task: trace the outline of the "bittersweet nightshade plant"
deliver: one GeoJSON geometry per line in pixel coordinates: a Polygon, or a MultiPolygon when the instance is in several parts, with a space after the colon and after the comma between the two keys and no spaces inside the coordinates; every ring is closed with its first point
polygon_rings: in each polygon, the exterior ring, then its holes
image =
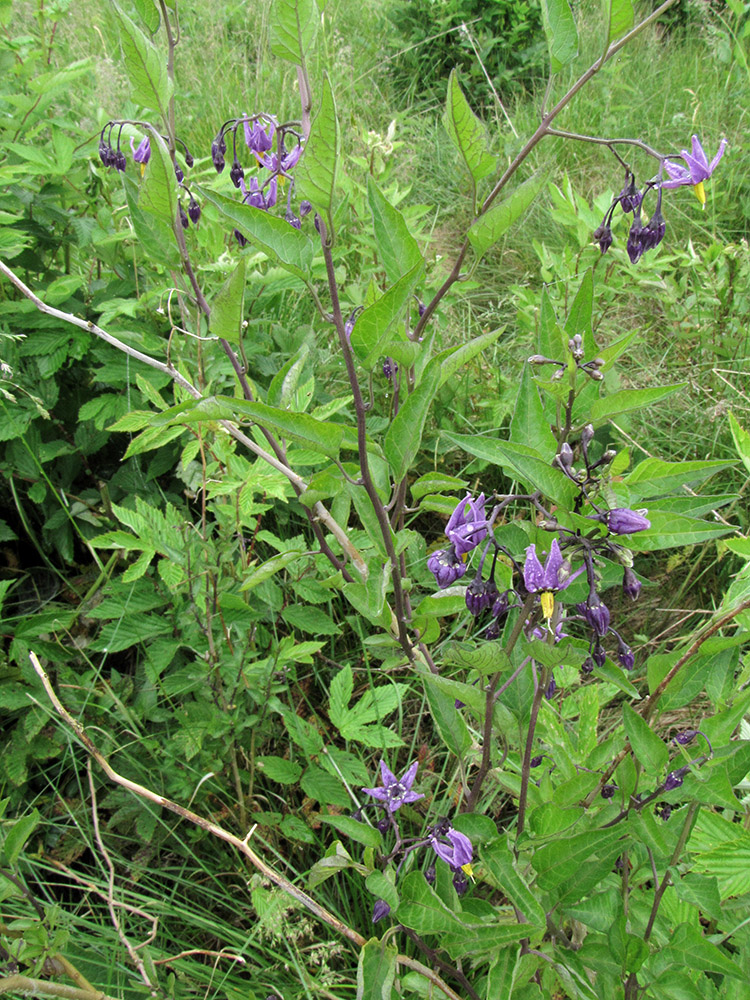
{"type": "Polygon", "coordinates": [[[473,859],[473,847],[471,841],[468,837],[456,830],[448,822],[444,821],[435,826],[429,836],[429,841],[436,854],[453,868],[466,870],[466,866],[470,866],[473,859]]]}
{"type": "Polygon", "coordinates": [[[696,195],[702,206],[705,206],[706,200],[704,182],[710,178],[723,155],[727,145],[727,140],[722,138],[717,152],[713,159],[709,162],[697,135],[692,135],[692,153],[684,150],[680,154],[685,161],[686,166],[674,163],[668,159],[664,161],[664,168],[669,175],[669,180],[662,182],[662,187],[668,189],[683,186],[692,186],[696,195]]]}
{"type": "Polygon", "coordinates": [[[536,552],[536,544],[527,547],[523,571],[524,585],[527,592],[539,595],[544,617],[548,619],[552,616],[554,605],[554,594],[564,589],[583,571],[583,566],[572,574],[569,562],[562,557],[557,538],[553,538],[548,555],[543,566],[536,552]]]}
{"type": "Polygon", "coordinates": [[[411,791],[419,765],[416,761],[409,767],[399,780],[381,759],[380,768],[383,786],[375,788],[363,788],[362,791],[371,796],[386,807],[390,813],[396,812],[403,804],[416,802],[425,795],[411,791]]]}
{"type": "Polygon", "coordinates": [[[444,589],[450,586],[464,575],[466,571],[466,565],[456,554],[453,547],[446,549],[439,549],[429,555],[427,562],[427,567],[434,576],[439,588],[444,589]]]}
{"type": "Polygon", "coordinates": [[[485,496],[483,492],[475,501],[469,494],[457,505],[451,516],[445,529],[445,533],[451,543],[457,556],[461,557],[467,554],[479,545],[487,536],[487,520],[485,510],[485,496]]]}

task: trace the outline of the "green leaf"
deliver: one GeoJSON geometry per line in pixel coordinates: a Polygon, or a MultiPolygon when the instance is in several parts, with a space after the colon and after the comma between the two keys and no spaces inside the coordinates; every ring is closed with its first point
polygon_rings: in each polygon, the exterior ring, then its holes
{"type": "Polygon", "coordinates": [[[540,457],[533,448],[509,441],[501,441],[481,436],[450,433],[446,433],[445,437],[457,446],[467,452],[504,469],[512,478],[516,478],[533,490],[537,489],[563,507],[568,509],[572,506],[575,489],[559,469],[552,467],[540,457]]]}
{"type": "Polygon", "coordinates": [[[689,872],[679,877],[675,877],[674,886],[678,898],[694,906],[707,916],[717,921],[722,920],[721,901],[717,877],[699,874],[695,872],[689,872]]]}
{"type": "Polygon", "coordinates": [[[626,703],[623,703],[623,718],[625,731],[636,758],[651,777],[661,776],[669,760],[669,754],[665,744],[650,727],[647,722],[626,703]]]}
{"type": "Polygon", "coordinates": [[[634,551],[656,551],[663,549],[698,544],[707,540],[720,537],[734,530],[732,526],[726,527],[702,520],[654,510],[648,513],[651,529],[628,536],[628,546],[634,551]]]}
{"type": "Polygon", "coordinates": [[[608,830],[592,831],[557,840],[542,847],[534,853],[533,864],[538,874],[538,884],[544,891],[573,888],[579,890],[578,899],[583,897],[611,867],[609,855],[620,853],[623,848],[622,839],[625,832],[624,823],[608,830]]]}
{"type": "Polygon", "coordinates": [[[440,352],[435,359],[440,361],[441,369],[439,386],[443,385],[448,381],[466,364],[496,340],[505,330],[504,326],[478,336],[457,348],[451,348],[440,352]]]}
{"type": "Polygon", "coordinates": [[[339,832],[353,840],[366,846],[378,850],[382,849],[383,839],[378,830],[351,817],[343,816],[333,816],[319,815],[318,820],[323,823],[332,826],[339,832]]]}
{"type": "Polygon", "coordinates": [[[226,340],[231,344],[239,344],[244,307],[246,257],[242,256],[235,269],[216,294],[211,304],[210,329],[213,334],[226,340]]]}
{"type": "Polygon", "coordinates": [[[510,428],[510,441],[526,445],[531,444],[543,459],[550,463],[557,452],[557,443],[544,412],[544,408],[536,385],[531,374],[530,366],[526,364],[523,369],[510,428]]]}
{"type": "Polygon", "coordinates": [[[313,245],[310,239],[283,219],[259,208],[238,202],[233,199],[199,185],[195,186],[201,197],[215,206],[223,216],[253,244],[264,252],[276,264],[305,281],[309,279],[313,255],[313,245]]]}
{"type": "Polygon", "coordinates": [[[302,157],[295,171],[295,181],[301,195],[307,198],[318,212],[326,217],[328,232],[332,234],[333,201],[336,182],[336,171],[340,148],[339,130],[334,97],[328,75],[323,77],[321,106],[312,124],[310,135],[305,145],[302,157]]]}
{"type": "Polygon", "coordinates": [[[334,726],[339,729],[345,721],[349,711],[348,707],[353,693],[353,675],[351,666],[347,665],[336,674],[331,683],[329,695],[329,717],[334,726]]]}
{"type": "Polygon", "coordinates": [[[552,73],[558,72],[576,57],[578,50],[578,37],[573,13],[567,0],[542,0],[542,19],[549,52],[551,69],[552,73]]]}
{"type": "Polygon", "coordinates": [[[535,175],[523,182],[503,201],[495,203],[473,223],[468,232],[468,238],[478,258],[482,257],[490,247],[494,245],[514,223],[524,215],[545,183],[545,176],[535,175]]]}
{"type": "Polygon", "coordinates": [[[472,738],[461,715],[455,707],[455,699],[443,693],[432,680],[430,676],[424,675],[425,690],[429,706],[430,714],[444,744],[456,756],[461,758],[472,744],[472,738]]]}
{"type": "Polygon", "coordinates": [[[112,4],[121,25],[121,42],[126,70],[131,84],[132,97],[135,103],[161,113],[166,121],[168,104],[174,90],[168,75],[166,60],[155,46],[113,0],[112,4]]]}
{"type": "Polygon", "coordinates": [[[546,923],[544,911],[537,897],[516,870],[512,854],[505,841],[497,840],[493,843],[480,849],[480,856],[488,873],[498,886],[524,915],[526,922],[535,925],[541,930],[545,929],[546,923]]]}
{"type": "Polygon", "coordinates": [[[518,967],[520,957],[518,948],[507,947],[501,950],[490,966],[486,985],[485,1000],[508,1000],[512,992],[515,972],[518,967]]]}
{"type": "Polygon", "coordinates": [[[420,261],[409,271],[361,313],[357,320],[351,335],[351,346],[364,367],[370,369],[385,354],[390,330],[393,324],[402,314],[423,272],[423,263],[420,261]]]}
{"type": "Polygon", "coordinates": [[[679,383],[665,386],[641,389],[624,389],[595,400],[591,408],[591,422],[596,426],[600,426],[614,416],[634,410],[649,407],[684,387],[688,383],[679,383]]]}
{"type": "Polygon", "coordinates": [[[5,865],[10,868],[14,868],[19,857],[27,841],[39,823],[40,817],[39,811],[35,809],[31,812],[12,823],[5,837],[3,849],[5,865]]]}
{"type": "Polygon", "coordinates": [[[140,189],[130,177],[124,175],[122,179],[128,205],[128,210],[136,238],[136,245],[157,264],[166,268],[180,268],[180,257],[171,220],[166,219],[163,215],[143,210],[138,203],[146,183],[145,177],[140,189]]]}
{"type": "Polygon", "coordinates": [[[316,765],[310,765],[300,779],[300,786],[307,796],[325,805],[332,805],[344,808],[350,807],[351,803],[349,796],[340,779],[335,777],[316,765]]]}
{"type": "Polygon", "coordinates": [[[447,91],[447,99],[443,122],[447,132],[463,159],[471,175],[476,191],[476,182],[494,172],[497,163],[496,158],[489,153],[486,132],[483,124],[474,114],[461,90],[455,68],[450,74],[447,91]]]}
{"type": "Polygon", "coordinates": [[[339,635],[342,631],[329,615],[320,609],[300,604],[293,604],[282,611],[282,618],[289,624],[301,630],[318,636],[329,635],[339,635]]]}
{"type": "Polygon", "coordinates": [[[750,472],[750,434],[738,422],[730,411],[728,415],[730,427],[735,447],[739,456],[748,472],[750,472]]]}
{"type": "Polygon", "coordinates": [[[258,756],[256,760],[256,765],[259,771],[273,781],[283,784],[293,784],[297,782],[302,772],[301,764],[276,756],[258,756]]]}
{"type": "Polygon", "coordinates": [[[399,922],[420,934],[431,934],[444,933],[451,930],[462,929],[462,923],[456,914],[451,911],[426,881],[424,875],[420,872],[413,871],[407,874],[399,886],[401,901],[396,912],[399,922]]]}
{"type": "Polygon", "coordinates": [[[301,66],[315,36],[319,17],[314,0],[273,0],[270,12],[269,34],[271,51],[275,56],[301,66]]]}
{"type": "Polygon", "coordinates": [[[410,232],[401,212],[390,204],[380,191],[372,177],[368,173],[367,186],[368,200],[373,219],[374,233],[377,247],[389,284],[393,284],[417,266],[424,263],[417,242],[410,232]]]}
{"type": "Polygon", "coordinates": [[[394,994],[393,990],[397,966],[396,961],[398,952],[396,947],[373,938],[364,945],[360,952],[357,971],[357,985],[356,1000],[391,1000],[394,994]]]}
{"type": "Polygon", "coordinates": [[[428,364],[420,383],[406,399],[391,423],[384,440],[383,449],[396,482],[400,482],[408,472],[418,452],[428,412],[438,387],[440,376],[440,361],[436,357],[428,364]]]}
{"type": "Polygon", "coordinates": [[[158,29],[160,25],[160,14],[156,0],[134,0],[134,4],[143,23],[149,33],[153,35],[158,29]]]}
{"type": "Polygon", "coordinates": [[[633,27],[635,15],[632,0],[604,0],[605,10],[609,28],[607,42],[609,45],[625,34],[633,27]]]}
{"type": "Polygon", "coordinates": [[[565,348],[569,339],[579,333],[583,338],[583,344],[586,361],[591,359],[597,354],[597,346],[593,338],[593,312],[594,290],[593,268],[589,268],[585,273],[571,305],[565,322],[564,331],[565,348]]]}
{"type": "Polygon", "coordinates": [[[302,550],[290,550],[270,558],[251,571],[245,578],[240,588],[242,592],[251,589],[259,585],[297,560],[306,553],[302,550]]]}
{"type": "Polygon", "coordinates": [[[705,972],[728,976],[746,981],[746,974],[722,949],[705,939],[697,928],[688,924],[681,924],[674,931],[668,944],[662,951],[662,960],[671,959],[677,967],[695,969],[705,972]]]}
{"type": "Polygon", "coordinates": [[[412,497],[415,501],[428,494],[446,490],[452,491],[459,490],[465,491],[468,484],[466,480],[436,472],[425,474],[411,484],[410,489],[412,497]]]}
{"type": "Polygon", "coordinates": [[[399,896],[393,881],[394,873],[389,870],[388,874],[376,869],[367,878],[365,883],[368,891],[376,897],[384,900],[393,909],[397,908],[399,901],[399,896]],[[390,873],[391,878],[387,877],[390,873]]]}
{"type": "Polygon", "coordinates": [[[681,486],[689,484],[694,485],[707,479],[722,469],[730,468],[734,463],[720,460],[698,461],[666,462],[656,458],[648,458],[638,464],[623,480],[632,502],[671,493],[681,486]]]}

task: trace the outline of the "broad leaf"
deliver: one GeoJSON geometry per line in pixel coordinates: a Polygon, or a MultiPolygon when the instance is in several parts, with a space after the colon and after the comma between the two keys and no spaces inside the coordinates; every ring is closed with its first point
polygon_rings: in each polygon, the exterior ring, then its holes
{"type": "Polygon", "coordinates": [[[722,469],[729,468],[735,463],[721,460],[668,462],[655,458],[648,458],[638,464],[623,480],[632,501],[656,497],[673,492],[683,485],[693,485],[704,481],[722,469]]]}
{"type": "Polygon", "coordinates": [[[230,276],[218,291],[211,304],[210,327],[211,331],[214,335],[224,339],[233,344],[239,343],[244,309],[246,258],[243,256],[230,276]]]}
{"type": "Polygon", "coordinates": [[[405,400],[392,422],[385,436],[383,447],[386,458],[390,466],[395,480],[399,482],[409,470],[418,452],[427,415],[439,384],[440,374],[439,359],[433,359],[427,367],[420,383],[405,400]]]}
{"type": "Polygon", "coordinates": [[[537,195],[544,185],[545,179],[543,175],[534,175],[516,188],[507,198],[494,204],[472,224],[468,232],[468,238],[478,258],[482,257],[528,209],[537,195]]]}
{"type": "Polygon", "coordinates": [[[113,7],[119,20],[121,28],[120,34],[125,66],[131,86],[132,96],[135,103],[161,113],[166,120],[167,110],[173,88],[167,72],[166,60],[156,47],[127,15],[113,2],[113,7]]]}
{"type": "Polygon", "coordinates": [[[444,125],[451,139],[461,155],[471,175],[476,191],[476,182],[495,171],[497,161],[488,151],[487,135],[483,124],[474,114],[461,90],[455,68],[450,75],[448,84],[446,108],[443,119],[444,125]]]}
{"type": "Polygon", "coordinates": [[[319,17],[314,0],[273,0],[270,12],[269,26],[270,46],[272,52],[275,56],[301,66],[315,36],[319,17]]]}
{"type": "Polygon", "coordinates": [[[669,759],[669,754],[665,744],[650,727],[643,717],[636,713],[626,702],[623,706],[623,718],[626,734],[637,759],[651,777],[662,777],[669,759]]]}
{"type": "Polygon", "coordinates": [[[489,875],[523,914],[527,923],[534,924],[543,930],[546,925],[545,914],[537,896],[529,887],[516,870],[512,854],[506,843],[501,840],[497,840],[480,851],[481,859],[489,875]]]}
{"type": "Polygon", "coordinates": [[[609,30],[607,41],[609,45],[625,34],[633,27],[635,14],[632,0],[604,0],[605,9],[609,30]]]}
{"type": "Polygon", "coordinates": [[[637,409],[648,407],[683,388],[688,383],[679,383],[671,385],[640,389],[624,389],[600,398],[594,402],[591,408],[591,421],[596,427],[605,423],[614,416],[637,409]]]}
{"type": "Polygon", "coordinates": [[[530,365],[525,365],[523,371],[516,399],[515,408],[510,428],[510,441],[533,446],[543,459],[551,462],[557,451],[557,443],[545,414],[539,391],[531,375],[530,365]]]}
{"type": "Polygon", "coordinates": [[[332,233],[333,202],[339,153],[339,131],[334,98],[329,78],[326,74],[323,79],[321,105],[312,125],[310,135],[305,144],[304,152],[295,173],[295,180],[301,195],[307,198],[318,212],[327,218],[328,233],[332,233]]]}
{"type": "Polygon", "coordinates": [[[226,196],[196,185],[196,189],[204,199],[215,206],[233,228],[237,228],[252,244],[267,254],[273,262],[305,281],[309,279],[313,255],[313,243],[303,232],[290,225],[287,221],[259,208],[238,202],[226,196]]]}
{"type": "Polygon", "coordinates": [[[451,348],[441,352],[435,358],[440,361],[441,368],[439,386],[443,385],[448,381],[465,365],[473,358],[482,352],[486,347],[495,342],[505,329],[504,326],[487,332],[471,340],[457,348],[451,348]]]}
{"type": "Polygon", "coordinates": [[[456,914],[451,911],[426,881],[424,875],[420,872],[413,871],[407,874],[399,886],[401,900],[397,912],[399,922],[420,934],[441,934],[451,930],[462,929],[462,923],[456,914]]]}
{"type": "Polygon", "coordinates": [[[368,173],[367,191],[369,204],[372,214],[376,244],[389,284],[393,284],[424,261],[416,240],[411,233],[400,211],[391,205],[368,173]]]}
{"type": "Polygon", "coordinates": [[[385,346],[388,342],[392,325],[403,313],[423,272],[423,265],[420,261],[359,315],[351,335],[351,346],[363,366],[369,369],[386,353],[385,346]]]}
{"type": "Polygon", "coordinates": [[[356,1000],[391,1000],[394,994],[393,989],[396,972],[397,947],[373,938],[364,945],[360,952],[357,973],[357,985],[356,1000]]]}
{"type": "Polygon", "coordinates": [[[550,56],[551,72],[558,72],[574,59],[578,51],[578,37],[574,18],[568,0],[542,0],[542,19],[550,56]]]}

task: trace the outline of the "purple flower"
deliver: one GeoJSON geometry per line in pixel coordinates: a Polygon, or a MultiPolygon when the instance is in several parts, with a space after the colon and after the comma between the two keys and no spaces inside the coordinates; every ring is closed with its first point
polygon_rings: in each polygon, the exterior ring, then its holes
{"type": "Polygon", "coordinates": [[[620,640],[618,651],[618,658],[623,668],[629,671],[633,669],[635,660],[633,651],[629,646],[620,640]]]}
{"type": "Polygon", "coordinates": [[[391,813],[395,812],[402,804],[415,802],[425,796],[411,791],[418,767],[418,762],[415,761],[399,780],[390,770],[382,759],[380,763],[381,776],[383,783],[383,787],[373,788],[363,788],[362,791],[383,803],[391,813]]]}
{"type": "Polygon", "coordinates": [[[538,557],[534,543],[527,547],[523,572],[525,589],[530,593],[539,593],[544,617],[548,619],[552,614],[554,606],[553,594],[563,589],[583,571],[584,566],[571,575],[571,568],[568,560],[563,560],[557,538],[553,538],[547,558],[543,566],[538,557]]]}
{"type": "Polygon", "coordinates": [[[611,226],[605,221],[593,232],[593,239],[599,246],[601,254],[605,254],[611,246],[613,241],[613,236],[611,226]]]}
{"type": "Polygon", "coordinates": [[[640,206],[642,199],[642,193],[636,188],[634,175],[628,173],[625,185],[616,200],[618,200],[624,213],[634,213],[640,206]]]}
{"type": "Polygon", "coordinates": [[[275,132],[275,125],[272,120],[265,128],[258,119],[252,125],[250,120],[246,118],[243,122],[245,140],[248,147],[253,153],[258,154],[264,153],[271,149],[275,132]]]}
{"type": "Polygon", "coordinates": [[[373,924],[377,923],[388,915],[391,909],[389,905],[384,900],[380,899],[375,902],[373,909],[372,920],[373,924]]]}
{"type": "Polygon", "coordinates": [[[226,153],[226,143],[223,131],[220,131],[212,142],[211,151],[211,156],[214,166],[218,173],[222,172],[225,166],[224,154],[226,153]]]}
{"type": "Polygon", "coordinates": [[[243,195],[243,202],[252,206],[265,210],[272,207],[276,204],[277,188],[276,178],[273,178],[267,186],[267,192],[264,194],[258,183],[257,177],[252,176],[247,185],[243,177],[240,177],[238,185],[243,195]]]}
{"type": "Polygon", "coordinates": [[[448,823],[443,823],[434,827],[429,839],[432,847],[437,855],[454,869],[460,869],[471,865],[473,854],[473,848],[469,838],[455,829],[448,823]]]}
{"type": "Polygon", "coordinates": [[[445,533],[454,548],[456,555],[461,557],[474,549],[487,535],[487,522],[485,510],[485,497],[483,493],[474,501],[469,494],[457,505],[452,514],[445,529],[445,533]]]}
{"type": "Polygon", "coordinates": [[[130,144],[134,162],[144,165],[148,163],[151,156],[150,141],[148,136],[142,139],[137,148],[134,147],[134,143],[132,137],[130,140],[130,144]]]}
{"type": "Polygon", "coordinates": [[[714,159],[709,163],[705,152],[697,136],[692,135],[692,154],[684,150],[680,154],[685,161],[687,167],[664,160],[664,168],[669,175],[670,179],[662,183],[662,187],[667,189],[691,185],[702,205],[705,205],[706,198],[703,182],[710,178],[723,155],[727,144],[726,139],[722,139],[714,159]]]}
{"type": "Polygon", "coordinates": [[[482,578],[477,576],[467,588],[466,593],[466,604],[467,608],[472,615],[476,617],[484,610],[493,604],[498,595],[497,588],[493,580],[483,582],[482,578]]]}
{"type": "Polygon", "coordinates": [[[554,676],[552,676],[549,681],[549,682],[545,691],[545,696],[546,700],[550,701],[554,696],[557,689],[557,685],[554,676]]]}

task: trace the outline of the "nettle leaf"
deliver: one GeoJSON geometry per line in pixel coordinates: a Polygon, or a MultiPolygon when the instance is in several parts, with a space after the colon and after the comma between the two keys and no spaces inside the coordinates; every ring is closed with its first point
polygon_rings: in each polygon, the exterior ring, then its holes
{"type": "Polygon", "coordinates": [[[408,685],[396,684],[369,689],[350,709],[349,704],[353,691],[353,678],[351,667],[347,666],[336,675],[331,684],[329,706],[329,717],[344,739],[352,740],[374,748],[389,748],[403,745],[403,740],[393,732],[383,726],[371,724],[380,721],[397,708],[408,689],[408,685]]]}
{"type": "Polygon", "coordinates": [[[367,190],[368,200],[373,219],[374,233],[378,250],[389,284],[393,284],[413,269],[424,262],[416,240],[411,233],[401,212],[390,204],[368,173],[367,190]]]}
{"type": "Polygon", "coordinates": [[[326,73],[323,80],[321,106],[312,124],[310,135],[305,145],[303,154],[295,173],[295,180],[301,195],[309,200],[320,214],[326,216],[329,234],[332,230],[333,200],[336,183],[336,172],[340,149],[340,138],[334,97],[329,78],[326,73]]]}
{"type": "Polygon", "coordinates": [[[393,945],[382,942],[376,938],[371,938],[361,950],[358,963],[356,1000],[391,1000],[397,967],[397,948],[393,945]]]}
{"type": "Polygon", "coordinates": [[[156,47],[137,26],[119,7],[113,0],[113,6],[121,26],[120,34],[125,66],[131,86],[133,100],[138,104],[161,113],[166,118],[168,104],[173,92],[173,87],[168,75],[166,61],[156,47]]]}
{"type": "Polygon", "coordinates": [[[275,263],[303,280],[309,279],[314,250],[312,242],[303,232],[290,225],[287,221],[259,208],[238,202],[231,198],[195,184],[196,189],[202,198],[216,207],[220,213],[254,245],[264,252],[275,263]]]}
{"type": "Polygon", "coordinates": [[[493,172],[497,164],[496,158],[489,153],[486,130],[483,124],[474,114],[461,89],[455,69],[451,71],[448,83],[446,109],[442,120],[447,132],[463,159],[471,175],[476,191],[476,183],[493,172]]]}
{"type": "Polygon", "coordinates": [[[468,238],[478,258],[482,257],[504,234],[514,223],[524,215],[545,183],[545,176],[535,175],[522,183],[505,199],[494,204],[472,224],[468,232],[468,238]]]}
{"type": "Polygon", "coordinates": [[[632,0],[604,0],[605,11],[608,21],[609,28],[607,41],[609,45],[628,32],[634,26],[635,14],[632,0]]]}
{"type": "Polygon", "coordinates": [[[246,257],[243,256],[235,269],[216,294],[211,304],[210,329],[213,334],[233,344],[239,343],[244,307],[245,279],[246,269],[246,257]]]}
{"type": "Polygon", "coordinates": [[[674,931],[667,946],[662,950],[661,956],[662,960],[672,960],[679,968],[689,968],[739,979],[746,981],[746,973],[718,946],[705,939],[697,928],[688,924],[681,924],[674,931]]]}
{"type": "Polygon", "coordinates": [[[319,18],[314,0],[274,0],[270,10],[269,33],[271,51],[275,56],[298,65],[303,65],[305,55],[314,40],[319,18]]]}
{"type": "Polygon", "coordinates": [[[273,781],[283,784],[293,784],[298,781],[302,773],[302,768],[300,764],[275,756],[259,756],[256,760],[256,765],[260,772],[273,781]]]}
{"type": "Polygon", "coordinates": [[[550,57],[551,72],[557,73],[576,57],[578,50],[578,36],[573,13],[567,0],[542,0],[542,19],[550,57]]]}
{"type": "Polygon", "coordinates": [[[669,753],[665,744],[650,727],[643,717],[636,713],[628,704],[623,703],[623,718],[626,734],[637,760],[651,776],[661,776],[669,761],[669,753]]]}

